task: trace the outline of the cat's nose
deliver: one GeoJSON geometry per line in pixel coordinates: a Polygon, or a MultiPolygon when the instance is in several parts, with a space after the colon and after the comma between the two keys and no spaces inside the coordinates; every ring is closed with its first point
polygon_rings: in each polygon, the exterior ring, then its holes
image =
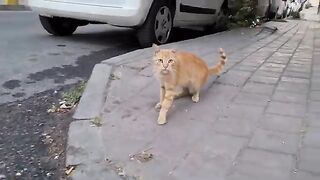
{"type": "Polygon", "coordinates": [[[168,67],[168,65],[162,67],[165,69],[169,68],[168,67]]]}

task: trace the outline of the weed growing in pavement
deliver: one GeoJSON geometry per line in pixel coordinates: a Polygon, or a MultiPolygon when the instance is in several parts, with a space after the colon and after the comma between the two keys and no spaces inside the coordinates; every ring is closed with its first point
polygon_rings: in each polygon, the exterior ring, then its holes
{"type": "Polygon", "coordinates": [[[73,106],[79,102],[83,92],[86,85],[86,82],[81,82],[81,83],[69,91],[68,92],[64,92],[62,95],[63,99],[66,103],[64,103],[70,106],[73,106]]]}

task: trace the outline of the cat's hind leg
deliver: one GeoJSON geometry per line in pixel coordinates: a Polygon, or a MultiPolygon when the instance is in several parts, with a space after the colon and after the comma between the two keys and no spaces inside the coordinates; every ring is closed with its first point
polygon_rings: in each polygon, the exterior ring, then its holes
{"type": "Polygon", "coordinates": [[[198,91],[192,95],[192,101],[196,103],[199,102],[200,98],[199,96],[200,92],[198,91]]]}
{"type": "Polygon", "coordinates": [[[192,101],[196,103],[199,102],[200,98],[200,91],[201,87],[200,85],[198,86],[193,86],[189,87],[189,92],[192,96],[192,101]]]}
{"type": "Polygon", "coordinates": [[[175,99],[178,99],[183,97],[188,96],[190,95],[188,89],[186,88],[177,88],[176,92],[175,99]]]}

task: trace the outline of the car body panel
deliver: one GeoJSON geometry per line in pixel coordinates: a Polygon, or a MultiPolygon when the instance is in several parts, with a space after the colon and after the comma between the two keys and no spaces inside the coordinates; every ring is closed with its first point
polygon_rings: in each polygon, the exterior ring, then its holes
{"type": "MultiPolygon", "coordinates": [[[[141,26],[144,22],[148,14],[153,1],[154,0],[81,0],[29,0],[28,5],[35,11],[44,16],[54,16],[70,18],[106,23],[117,26],[134,27],[141,26]]],[[[176,0],[176,10],[174,20],[174,26],[205,25],[214,24],[216,18],[224,1],[225,0],[176,0]],[[184,7],[188,7],[193,9],[214,11],[214,13],[193,12],[183,11],[184,7]]]]}
{"type": "Polygon", "coordinates": [[[92,1],[78,0],[29,0],[28,4],[31,8],[33,10],[37,12],[41,15],[48,16],[54,16],[70,18],[91,21],[106,23],[117,26],[121,26],[132,27],[141,25],[144,21],[148,13],[151,6],[152,2],[151,0],[147,1],[143,0],[96,0],[92,1]]]}

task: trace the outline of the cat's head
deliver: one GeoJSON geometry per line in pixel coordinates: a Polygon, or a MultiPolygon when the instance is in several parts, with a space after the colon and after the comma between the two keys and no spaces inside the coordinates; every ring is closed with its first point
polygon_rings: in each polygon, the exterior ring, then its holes
{"type": "Polygon", "coordinates": [[[177,62],[176,57],[176,50],[170,49],[160,49],[160,47],[154,44],[153,43],[154,55],[153,54],[154,67],[155,71],[161,75],[165,76],[174,74],[176,71],[177,62]]]}

